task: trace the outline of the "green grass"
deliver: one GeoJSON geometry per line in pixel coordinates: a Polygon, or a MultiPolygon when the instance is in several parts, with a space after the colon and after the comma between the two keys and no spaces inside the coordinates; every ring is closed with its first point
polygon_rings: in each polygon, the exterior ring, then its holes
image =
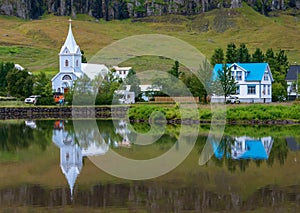
{"type": "Polygon", "coordinates": [[[231,122],[246,123],[254,121],[283,121],[285,120],[299,122],[300,120],[300,104],[296,102],[292,104],[274,104],[270,105],[264,104],[243,104],[236,106],[227,105],[226,110],[226,115],[224,113],[224,108],[218,109],[211,111],[209,105],[201,105],[200,104],[198,118],[196,113],[191,110],[186,106],[182,107],[182,111],[173,105],[169,105],[168,107],[164,106],[154,105],[156,106],[146,105],[134,105],[129,111],[129,118],[135,120],[143,120],[148,121],[149,118],[152,112],[159,111],[163,113],[166,119],[170,120],[173,119],[175,120],[180,119],[187,119],[209,121],[212,119],[212,115],[214,115],[217,121],[221,121],[222,116],[226,116],[226,122],[231,122]]]}
{"type": "Polygon", "coordinates": [[[52,67],[57,64],[57,55],[55,51],[43,48],[37,48],[22,46],[0,46],[0,49],[1,61],[11,62],[18,63],[25,68],[27,68],[30,70],[35,70],[44,71],[48,73],[54,74],[58,71],[52,67]]]}
{"type": "Polygon", "coordinates": [[[16,107],[23,106],[21,107],[26,106],[28,106],[23,102],[25,101],[21,101],[17,100],[15,101],[0,101],[0,107],[16,107]]]}
{"type": "MultiPolygon", "coordinates": [[[[214,10],[200,15],[187,17],[178,15],[172,15],[160,17],[148,17],[143,19],[125,20],[120,21],[118,20],[107,22],[103,20],[97,20],[86,15],[77,15],[77,19],[73,20],[73,31],[76,41],[89,59],[100,50],[113,42],[129,36],[145,34],[161,34],[173,36],[182,40],[194,46],[209,58],[211,57],[215,48],[221,47],[225,50],[228,43],[234,42],[238,45],[245,42],[251,53],[258,47],[264,51],[268,48],[275,50],[283,49],[287,52],[290,62],[298,61],[299,57],[300,44],[297,37],[300,33],[300,29],[299,22],[294,17],[290,16],[283,12],[275,17],[266,17],[261,15],[245,4],[243,4],[243,8],[233,9],[214,10]],[[225,26],[223,30],[220,27],[225,26]],[[218,15],[222,12],[222,16],[218,15]]],[[[68,17],[63,17],[51,15],[44,15],[41,20],[23,20],[11,17],[0,16],[1,33],[0,38],[0,61],[12,61],[21,65],[33,72],[42,70],[52,75],[58,71],[58,54],[68,32],[68,17]]],[[[138,71],[153,69],[167,71],[173,63],[169,60],[148,57],[144,58],[139,58],[125,62],[121,65],[129,65],[138,71]]]]}

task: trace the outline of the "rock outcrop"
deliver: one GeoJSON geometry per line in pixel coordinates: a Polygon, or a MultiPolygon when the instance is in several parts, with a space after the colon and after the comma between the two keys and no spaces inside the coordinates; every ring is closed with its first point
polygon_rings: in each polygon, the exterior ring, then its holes
{"type": "MultiPolygon", "coordinates": [[[[236,8],[242,6],[242,0],[172,0],[0,0],[0,14],[20,17],[26,19],[36,19],[45,13],[52,13],[58,15],[76,17],[76,14],[87,14],[98,19],[102,18],[106,20],[132,18],[136,18],[150,16],[159,16],[169,14],[191,15],[198,14],[217,8],[236,8]]],[[[290,0],[286,1],[282,0],[265,1],[247,0],[248,4],[263,14],[267,15],[268,12],[274,10],[283,10],[289,7],[298,8],[300,7],[300,0],[290,0]]]]}

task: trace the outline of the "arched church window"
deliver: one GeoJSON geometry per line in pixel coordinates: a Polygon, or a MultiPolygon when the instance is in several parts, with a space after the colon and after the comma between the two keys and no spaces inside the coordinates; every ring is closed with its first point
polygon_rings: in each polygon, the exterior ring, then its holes
{"type": "Polygon", "coordinates": [[[69,63],[69,61],[67,60],[65,60],[65,67],[68,67],[69,63]]]}
{"type": "Polygon", "coordinates": [[[76,60],[76,67],[78,67],[79,63],[78,64],[78,60],[76,60]]]}
{"type": "Polygon", "coordinates": [[[69,75],[64,75],[62,78],[62,80],[72,80],[71,76],[69,75]]]}

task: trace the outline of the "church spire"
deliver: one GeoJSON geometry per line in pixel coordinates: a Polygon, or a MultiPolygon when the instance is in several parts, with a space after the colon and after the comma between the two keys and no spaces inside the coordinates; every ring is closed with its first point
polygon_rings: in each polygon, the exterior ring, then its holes
{"type": "Polygon", "coordinates": [[[60,53],[62,54],[66,47],[68,49],[71,54],[76,54],[78,50],[79,47],[76,42],[72,32],[72,21],[73,20],[69,19],[69,29],[68,34],[63,46],[62,46],[61,51],[60,53]]]}

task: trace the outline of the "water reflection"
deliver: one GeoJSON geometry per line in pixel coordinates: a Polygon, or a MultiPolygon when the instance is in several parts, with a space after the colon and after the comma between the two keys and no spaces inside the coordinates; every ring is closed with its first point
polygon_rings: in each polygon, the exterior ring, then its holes
{"type": "Polygon", "coordinates": [[[76,180],[81,171],[82,167],[83,157],[90,156],[104,155],[109,149],[109,146],[103,139],[100,144],[99,142],[94,140],[92,136],[94,132],[90,132],[90,135],[88,135],[89,140],[82,141],[80,140],[76,140],[75,133],[67,130],[64,125],[66,121],[59,120],[55,122],[53,132],[52,140],[55,145],[60,149],[60,165],[61,169],[67,180],[70,188],[71,197],[73,197],[73,191],[76,180]]]}
{"type": "MultiPolygon", "coordinates": [[[[212,148],[214,151],[214,156],[211,160],[218,166],[222,167],[225,165],[229,171],[234,172],[239,168],[240,171],[245,172],[252,162],[259,168],[264,162],[271,167],[276,161],[283,166],[288,156],[288,152],[293,150],[291,146],[291,142],[287,143],[285,137],[279,136],[281,137],[276,136],[276,141],[273,136],[264,134],[264,131],[256,132],[255,126],[252,131],[251,135],[259,135],[259,137],[242,135],[238,136],[230,135],[225,134],[222,138],[221,142],[218,147],[214,141],[210,141],[212,148]]],[[[288,140],[294,140],[294,143],[298,143],[295,137],[293,137],[288,140]]],[[[248,126],[248,130],[250,133],[251,128],[248,126]]],[[[274,127],[266,127],[265,129],[272,128],[274,127]]],[[[232,131],[229,129],[232,127],[228,127],[228,131],[232,131]]],[[[241,131],[243,135],[244,131],[241,131]]],[[[297,127],[293,127],[292,129],[297,127]]],[[[242,128],[239,129],[243,130],[242,128]]]]}
{"type": "MultiPolygon", "coordinates": [[[[299,126],[279,127],[280,131],[276,131],[270,127],[260,127],[259,131],[252,127],[247,127],[248,134],[241,133],[224,135],[221,145],[217,149],[214,158],[205,166],[198,166],[197,161],[207,138],[205,133],[199,135],[196,148],[183,164],[165,176],[147,181],[127,181],[111,177],[95,167],[85,156],[98,155],[104,155],[111,149],[124,153],[134,154],[138,147],[132,142],[134,135],[126,122],[121,121],[114,127],[110,121],[97,122],[103,139],[95,141],[93,131],[86,126],[87,132],[76,139],[71,121],[22,121],[0,122],[0,211],[12,212],[19,211],[23,212],[58,211],[64,212],[76,207],[81,212],[101,211],[110,212],[124,211],[135,212],[244,212],[252,211],[263,212],[275,212],[279,209],[283,212],[299,212],[300,208],[300,163],[296,160],[300,157],[299,148],[299,126]],[[234,172],[239,168],[242,172],[234,172]]],[[[155,152],[160,149],[169,148],[168,144],[176,138],[177,126],[169,126],[155,148],[160,147],[155,152]]],[[[141,155],[145,155],[146,151],[138,149],[141,155]]]]}
{"type": "Polygon", "coordinates": [[[215,156],[219,159],[223,158],[224,154],[227,158],[237,159],[236,160],[246,159],[263,160],[267,160],[269,156],[273,143],[274,139],[270,136],[263,137],[259,138],[255,138],[247,136],[233,137],[229,137],[229,138],[225,136],[218,147],[217,148],[213,140],[212,142],[215,152],[215,156]],[[228,150],[224,149],[226,147],[230,148],[228,150]],[[230,143],[225,145],[224,144],[224,143],[230,143]]]}

